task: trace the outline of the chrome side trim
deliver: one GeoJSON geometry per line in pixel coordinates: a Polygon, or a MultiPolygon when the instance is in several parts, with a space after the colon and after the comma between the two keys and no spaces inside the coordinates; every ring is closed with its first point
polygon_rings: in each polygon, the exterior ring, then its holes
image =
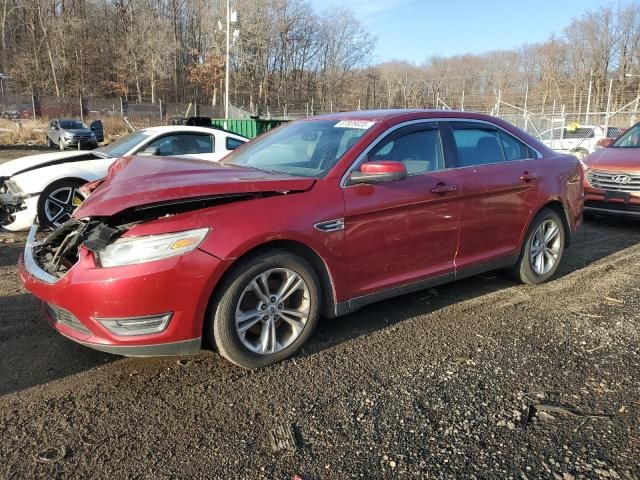
{"type": "MultiPolygon", "coordinates": [[[[351,172],[359,166],[370,151],[387,136],[397,129],[417,124],[437,122],[452,122],[479,123],[487,125],[502,131],[528,146],[533,151],[537,154],[537,159],[544,158],[540,151],[519,137],[516,137],[510,132],[498,125],[489,121],[476,119],[454,118],[445,118],[438,118],[418,119],[405,122],[392,126],[380,134],[354,161],[341,178],[340,183],[341,187],[349,186],[347,182],[351,172]]],[[[433,173],[438,171],[453,170],[464,168],[474,168],[475,166],[465,167],[443,168],[429,173],[433,173]]],[[[514,160],[516,161],[529,160],[529,159],[514,160]]],[[[482,164],[486,166],[491,164],[482,164]]]]}
{"type": "Polygon", "coordinates": [[[332,232],[337,231],[344,230],[344,218],[339,218],[337,219],[329,220],[321,222],[315,223],[314,226],[315,229],[324,233],[332,232]]]}
{"type": "Polygon", "coordinates": [[[26,243],[24,253],[24,259],[25,267],[29,274],[30,274],[37,279],[45,283],[51,284],[55,284],[59,279],[45,271],[37,264],[33,256],[33,247],[37,245],[36,239],[36,235],[38,228],[38,224],[34,222],[29,232],[26,243]]]}

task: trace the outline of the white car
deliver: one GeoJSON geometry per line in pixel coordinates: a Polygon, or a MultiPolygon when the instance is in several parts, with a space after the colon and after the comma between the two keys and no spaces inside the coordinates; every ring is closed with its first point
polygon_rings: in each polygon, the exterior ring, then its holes
{"type": "Polygon", "coordinates": [[[247,138],[222,130],[207,127],[185,126],[168,126],[141,129],[123,137],[105,147],[89,151],[62,151],[23,157],[0,165],[0,227],[10,231],[29,229],[37,215],[40,225],[54,228],[69,219],[73,211],[85,198],[79,189],[82,185],[105,177],[109,167],[117,158],[130,155],[174,156],[219,161],[232,150],[247,142],[247,138]]]}
{"type": "Polygon", "coordinates": [[[581,159],[592,153],[598,148],[598,142],[609,137],[615,139],[621,135],[622,129],[618,127],[608,127],[607,135],[605,135],[605,126],[581,125],[570,125],[565,127],[558,127],[551,130],[546,130],[539,135],[541,139],[550,149],[563,153],[570,153],[581,159]]]}

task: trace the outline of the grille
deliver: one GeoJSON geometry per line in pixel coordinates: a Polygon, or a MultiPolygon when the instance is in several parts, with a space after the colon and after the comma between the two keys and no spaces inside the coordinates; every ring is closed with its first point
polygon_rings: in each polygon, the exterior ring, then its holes
{"type": "Polygon", "coordinates": [[[86,334],[90,334],[91,333],[73,314],[66,310],[51,304],[46,304],[46,309],[49,316],[53,319],[55,323],[59,323],[64,325],[68,327],[86,334]]]}
{"type": "Polygon", "coordinates": [[[640,174],[630,174],[619,172],[592,171],[587,173],[587,179],[593,187],[604,190],[628,192],[640,192],[640,174]]]}

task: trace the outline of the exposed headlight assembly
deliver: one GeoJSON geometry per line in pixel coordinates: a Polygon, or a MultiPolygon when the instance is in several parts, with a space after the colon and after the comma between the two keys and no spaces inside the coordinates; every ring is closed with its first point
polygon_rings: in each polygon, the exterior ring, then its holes
{"type": "Polygon", "coordinates": [[[203,228],[174,233],[145,236],[120,238],[100,251],[98,255],[100,266],[105,267],[112,267],[137,264],[168,258],[185,254],[197,248],[202,242],[210,229],[203,228]]]}
{"type": "Polygon", "coordinates": [[[4,184],[7,190],[7,193],[17,194],[21,194],[24,193],[23,191],[18,184],[18,183],[13,180],[8,179],[4,181],[4,184]]]}

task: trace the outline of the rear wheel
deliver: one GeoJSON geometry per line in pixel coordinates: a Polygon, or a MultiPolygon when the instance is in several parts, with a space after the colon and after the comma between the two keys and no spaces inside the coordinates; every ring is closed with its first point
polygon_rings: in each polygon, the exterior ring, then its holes
{"type": "Polygon", "coordinates": [[[56,146],[54,142],[48,137],[47,138],[47,144],[49,148],[55,148],[56,146]]]}
{"type": "Polygon", "coordinates": [[[259,368],[284,360],[297,351],[311,335],[320,318],[320,289],[317,275],[305,259],[292,254],[277,250],[272,250],[237,265],[220,287],[218,296],[213,298],[212,315],[205,326],[205,335],[223,357],[244,368],[259,368]]]}
{"type": "Polygon", "coordinates": [[[511,271],[517,279],[527,284],[538,284],[546,282],[554,275],[558,268],[562,258],[566,241],[563,222],[559,214],[550,209],[544,209],[536,216],[529,229],[518,261],[511,271]]]}
{"type": "Polygon", "coordinates": [[[53,183],[44,189],[39,198],[38,203],[38,220],[40,225],[45,228],[54,229],[71,218],[72,214],[79,205],[87,198],[80,191],[80,187],[86,182],[72,179],[63,179],[53,183]]]}

